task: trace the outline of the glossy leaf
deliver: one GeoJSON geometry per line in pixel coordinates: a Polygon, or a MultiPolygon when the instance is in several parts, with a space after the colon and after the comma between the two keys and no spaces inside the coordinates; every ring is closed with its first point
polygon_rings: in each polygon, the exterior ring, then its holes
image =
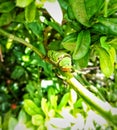
{"type": "Polygon", "coordinates": [[[108,43],[106,41],[107,37],[106,36],[102,36],[100,39],[100,41],[101,47],[108,51],[110,47],[108,43]]]}
{"type": "Polygon", "coordinates": [[[42,110],[40,110],[42,109],[38,107],[33,101],[29,99],[25,99],[24,102],[24,108],[27,113],[32,116],[32,115],[39,114],[43,114],[42,110]]]}
{"type": "Polygon", "coordinates": [[[33,115],[32,118],[32,123],[33,125],[38,126],[43,125],[44,121],[44,119],[42,115],[36,114],[37,115],[33,115]]]}
{"type": "Polygon", "coordinates": [[[90,32],[88,31],[83,31],[85,30],[81,31],[78,35],[76,46],[73,53],[73,59],[77,60],[80,59],[86,55],[89,50],[90,46],[91,39],[90,38],[90,32]]]}
{"type": "MultiPolygon", "coordinates": [[[[109,19],[103,18],[102,17],[98,19],[101,24],[106,28],[109,30],[105,30],[105,34],[117,35],[117,24],[112,21],[107,20],[109,19]]],[[[100,29],[100,31],[101,31],[101,30],[100,29]]]]}
{"type": "Polygon", "coordinates": [[[115,48],[111,47],[110,46],[109,52],[108,50],[110,57],[111,61],[113,65],[114,68],[114,64],[116,60],[116,53],[115,48]]]}
{"type": "Polygon", "coordinates": [[[47,24],[57,31],[58,32],[63,36],[64,35],[63,30],[59,24],[54,22],[47,21],[47,24]]]}
{"type": "Polygon", "coordinates": [[[86,12],[89,19],[96,13],[100,10],[103,5],[103,1],[105,0],[85,0],[86,12]]]}
{"type": "Polygon", "coordinates": [[[33,0],[16,0],[16,6],[23,7],[25,7],[29,5],[33,0]]]}
{"type": "MultiPolygon", "coordinates": [[[[34,33],[35,36],[40,37],[38,36],[42,35],[43,28],[42,27],[40,23],[38,22],[29,22],[31,23],[27,23],[27,26],[29,29],[30,30],[34,33]]],[[[34,19],[33,18],[33,20],[34,20],[34,19]]]]}
{"type": "Polygon", "coordinates": [[[70,0],[72,1],[70,3],[75,17],[78,22],[79,22],[85,26],[89,27],[90,25],[88,16],[86,10],[85,4],[85,0],[73,0],[75,1],[70,0]]]}
{"type": "Polygon", "coordinates": [[[73,33],[68,35],[63,39],[62,43],[61,43],[64,48],[69,51],[73,52],[75,48],[77,39],[77,37],[76,33],[73,33]]]}
{"type": "Polygon", "coordinates": [[[66,93],[66,95],[65,93],[61,100],[58,106],[58,109],[60,109],[65,106],[67,105],[65,104],[67,104],[70,97],[70,93],[66,93]]]}
{"type": "Polygon", "coordinates": [[[106,50],[102,48],[100,48],[98,49],[100,64],[101,70],[106,77],[110,77],[112,74],[114,70],[113,64],[111,59],[112,59],[106,50]]]}
{"type": "Polygon", "coordinates": [[[78,60],[75,60],[75,65],[81,68],[84,68],[88,66],[89,58],[89,56],[90,52],[88,52],[85,56],[78,60]]]}
{"type": "Polygon", "coordinates": [[[27,22],[33,22],[35,18],[36,14],[36,7],[34,2],[33,2],[25,8],[25,18],[27,22]]]}
{"type": "Polygon", "coordinates": [[[14,9],[15,7],[15,3],[10,1],[6,2],[0,3],[0,13],[7,13],[14,9]]]}

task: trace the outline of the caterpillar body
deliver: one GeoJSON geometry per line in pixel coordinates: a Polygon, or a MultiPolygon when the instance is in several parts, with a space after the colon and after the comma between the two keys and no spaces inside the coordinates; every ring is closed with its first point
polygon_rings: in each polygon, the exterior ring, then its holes
{"type": "Polygon", "coordinates": [[[71,56],[67,53],[63,51],[59,51],[49,50],[48,52],[48,56],[52,62],[53,62],[57,65],[59,66],[62,71],[71,71],[72,67],[72,65],[71,56]]]}

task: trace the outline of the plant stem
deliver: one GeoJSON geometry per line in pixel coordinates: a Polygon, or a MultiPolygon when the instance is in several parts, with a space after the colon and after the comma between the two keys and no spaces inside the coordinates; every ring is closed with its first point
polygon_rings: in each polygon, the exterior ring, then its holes
{"type": "MultiPolygon", "coordinates": [[[[117,126],[117,108],[113,108],[108,102],[105,102],[96,97],[95,95],[88,90],[76,79],[75,78],[72,74],[68,72],[69,73],[65,73],[63,74],[68,83],[72,85],[73,87],[80,95],[84,100],[85,101],[95,110],[103,116],[103,117],[114,125],[117,126]]],[[[11,38],[16,41],[23,44],[31,49],[40,56],[41,59],[43,59],[46,57],[35,47],[21,38],[20,38],[8,33],[2,29],[0,29],[0,34],[9,38],[11,38]]],[[[48,59],[45,59],[46,60],[52,62],[48,59]]]]}
{"type": "Polygon", "coordinates": [[[84,100],[85,101],[95,110],[101,115],[108,121],[115,126],[117,126],[117,108],[113,108],[108,102],[105,102],[96,97],[96,96],[84,87],[72,74],[69,74],[68,79],[67,77],[67,82],[73,86],[73,87],[80,95],[84,100]]]}
{"type": "Polygon", "coordinates": [[[24,45],[28,47],[40,56],[40,58],[44,59],[42,58],[46,57],[35,47],[21,38],[18,37],[5,31],[2,29],[0,29],[0,34],[9,38],[13,39],[13,40],[23,44],[24,45]]]}
{"type": "Polygon", "coordinates": [[[105,0],[104,13],[104,17],[107,17],[108,15],[108,11],[107,13],[108,8],[109,0],[105,0]]]}

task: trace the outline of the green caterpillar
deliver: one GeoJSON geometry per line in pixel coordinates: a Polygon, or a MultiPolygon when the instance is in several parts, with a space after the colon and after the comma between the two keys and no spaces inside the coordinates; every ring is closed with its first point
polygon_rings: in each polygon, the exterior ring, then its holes
{"type": "Polygon", "coordinates": [[[49,50],[48,52],[48,56],[52,62],[53,62],[57,65],[59,66],[62,71],[71,71],[72,65],[71,56],[67,53],[63,51],[59,51],[49,50]]]}

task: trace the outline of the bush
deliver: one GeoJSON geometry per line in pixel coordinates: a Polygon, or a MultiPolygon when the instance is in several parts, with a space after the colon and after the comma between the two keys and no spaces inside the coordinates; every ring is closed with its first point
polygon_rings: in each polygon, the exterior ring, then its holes
{"type": "Polygon", "coordinates": [[[98,129],[96,130],[106,129],[115,130],[117,126],[117,57],[116,59],[117,52],[117,20],[116,16],[117,6],[117,0],[73,0],[39,0],[19,0],[13,1],[3,0],[0,4],[0,36],[1,40],[0,47],[0,119],[0,128],[3,130],[49,130],[61,129],[62,130],[91,129],[98,129]]]}

